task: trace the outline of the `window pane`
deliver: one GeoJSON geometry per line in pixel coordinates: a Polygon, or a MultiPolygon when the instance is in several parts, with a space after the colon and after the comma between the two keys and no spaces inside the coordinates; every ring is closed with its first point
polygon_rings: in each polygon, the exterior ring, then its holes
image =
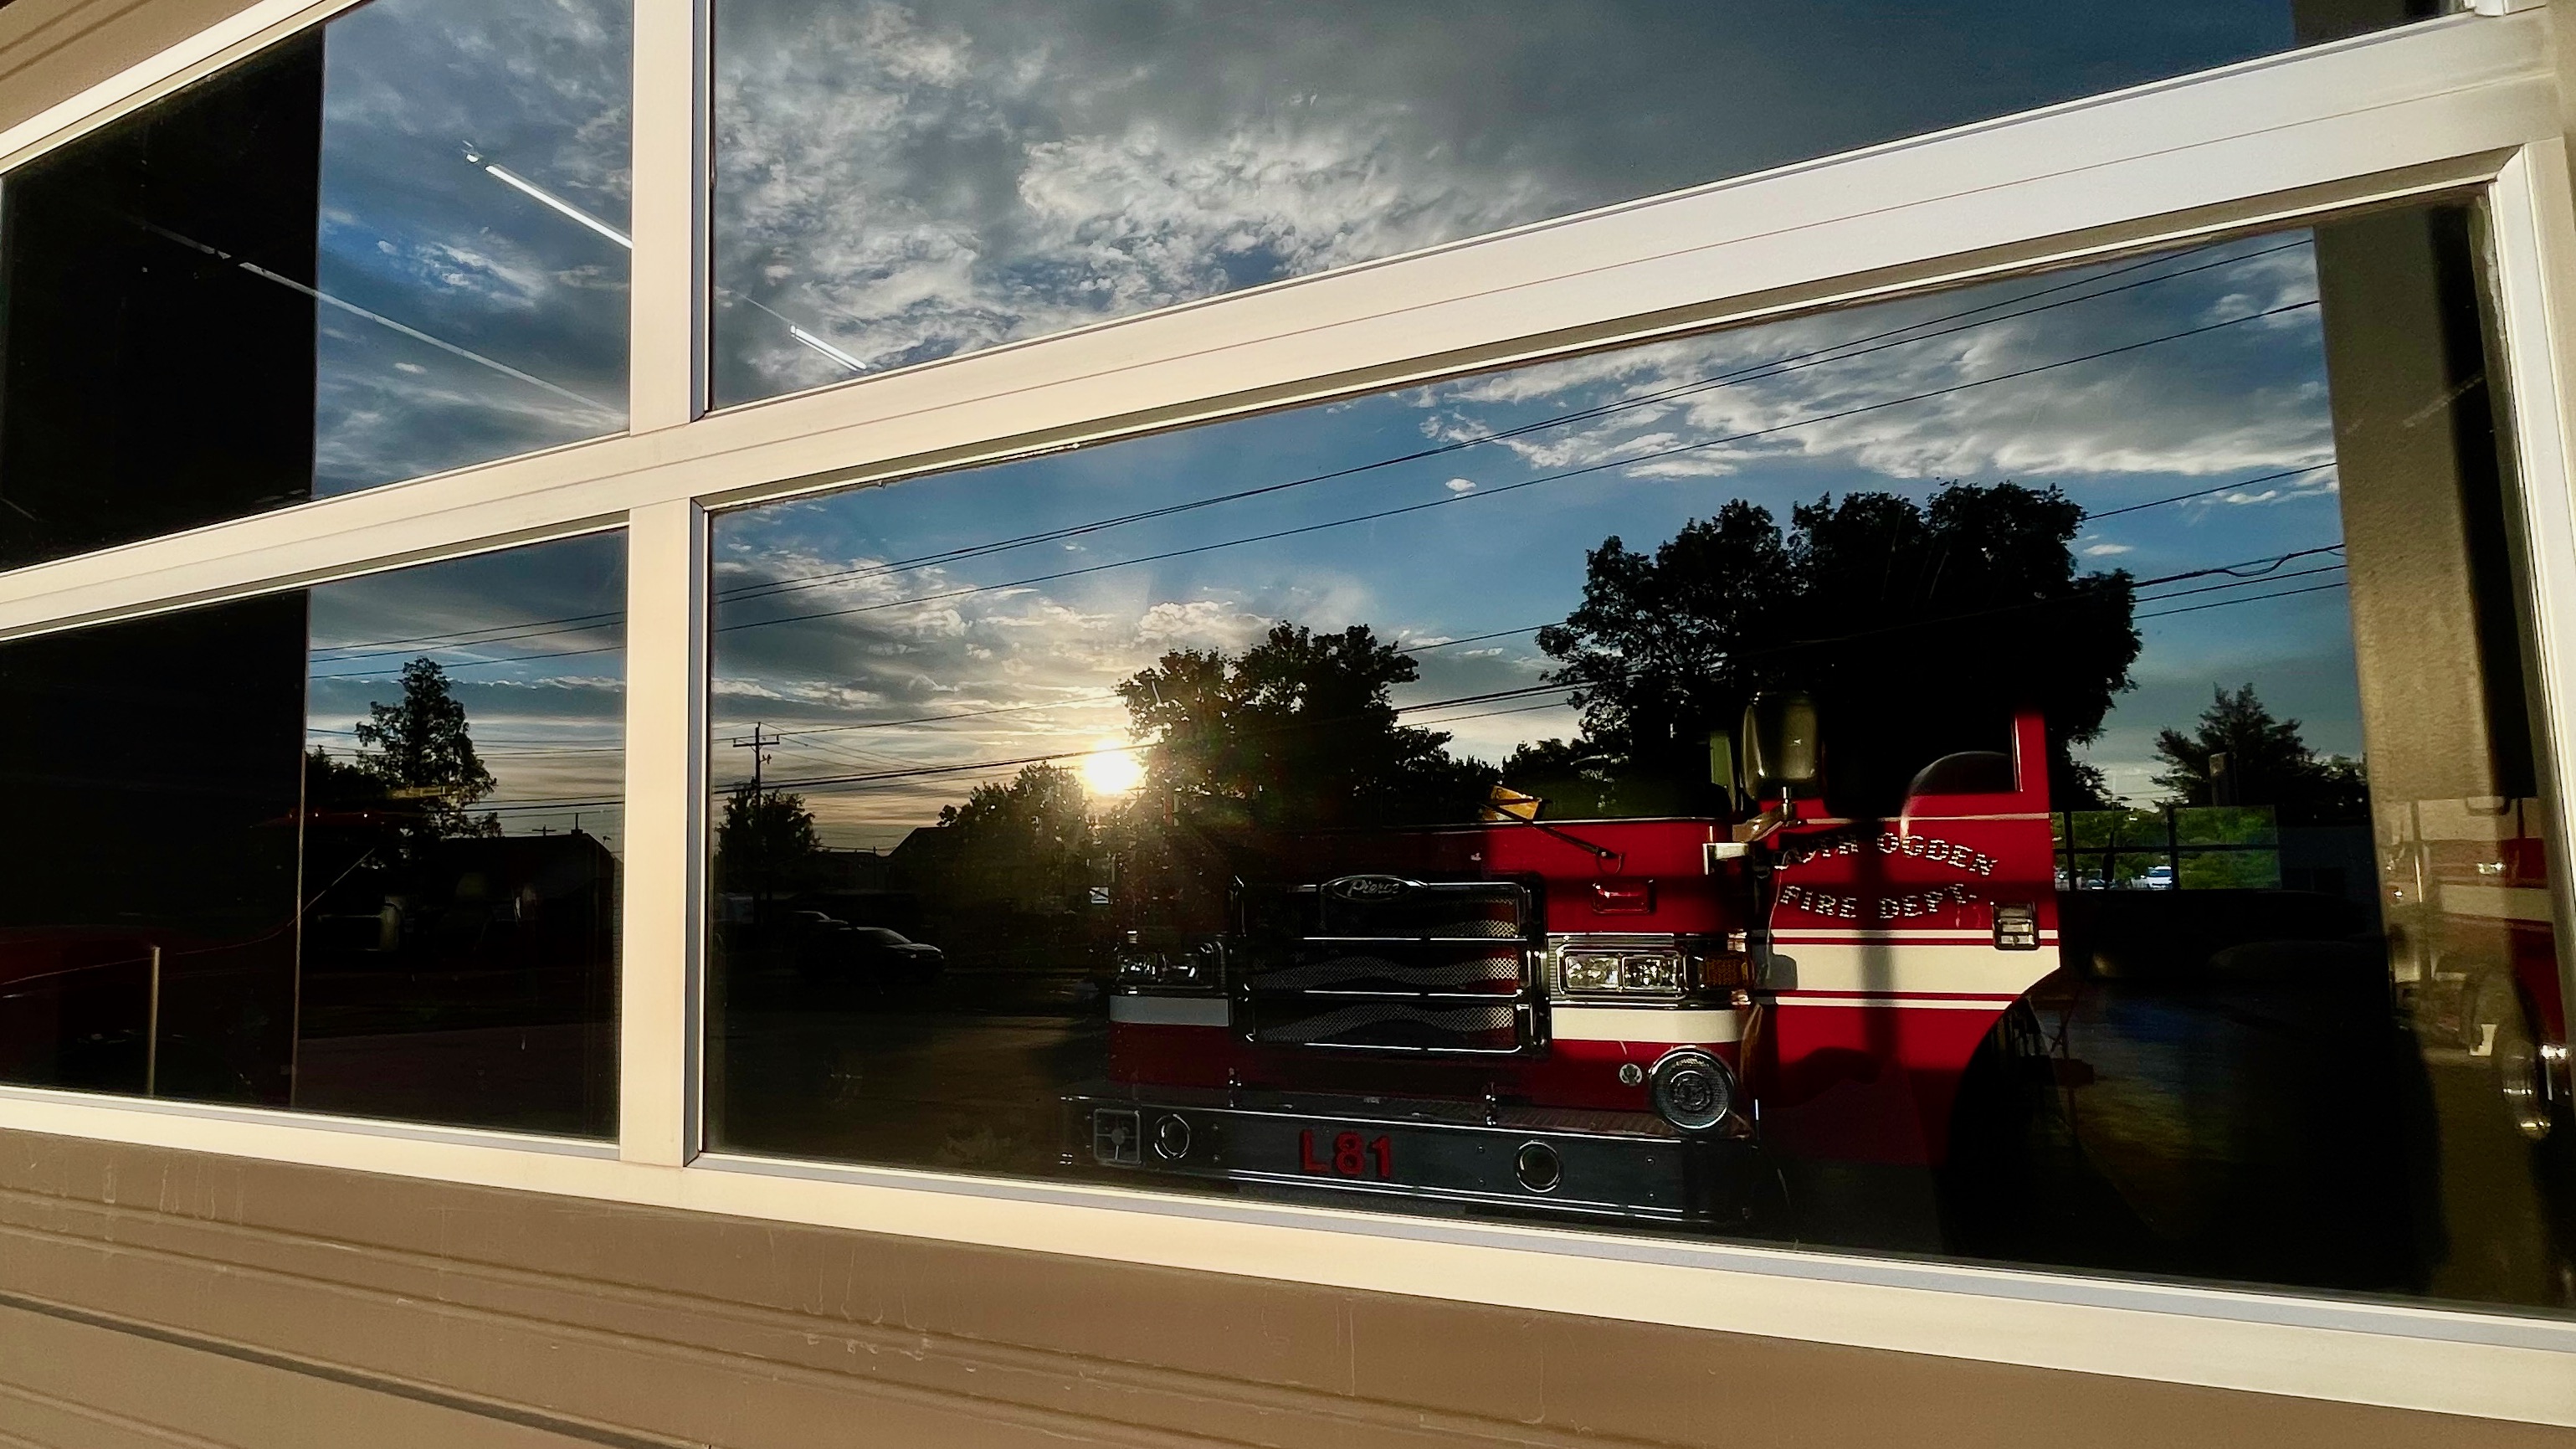
{"type": "Polygon", "coordinates": [[[623,541],[616,535],[559,542],[0,646],[0,755],[21,824],[0,834],[0,1081],[581,1135],[613,1132],[616,908],[621,837],[623,541]]]}
{"type": "Polygon", "coordinates": [[[2494,1303],[2566,1305],[2571,1181],[2550,830],[2538,793],[2467,213],[2380,215],[1352,400],[723,516],[716,526],[713,1135],[731,1149],[1014,1174],[2494,1303]]]}
{"type": "Polygon", "coordinates": [[[628,25],[626,5],[584,0],[530,7],[485,0],[377,0],[26,165],[0,183],[0,542],[0,566],[22,564],[623,429],[625,408],[628,25]]]}
{"type": "Polygon", "coordinates": [[[2396,23],[2439,8],[2429,0],[2181,0],[2155,5],[1976,4],[1699,5],[1581,0],[1284,5],[1233,0],[913,0],[724,0],[717,8],[715,400],[741,402],[2132,85],[2396,23]]]}

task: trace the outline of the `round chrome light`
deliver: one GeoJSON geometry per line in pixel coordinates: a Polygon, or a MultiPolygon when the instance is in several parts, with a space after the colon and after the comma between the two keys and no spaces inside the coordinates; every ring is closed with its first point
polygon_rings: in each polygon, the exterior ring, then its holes
{"type": "Polygon", "coordinates": [[[1732,1076],[1724,1064],[1708,1053],[1693,1047],[1667,1053],[1651,1070],[1650,1098],[1657,1113],[1672,1125],[1685,1131],[1706,1131],[1720,1125],[1732,1111],[1734,1088],[1732,1076]]]}
{"type": "Polygon", "coordinates": [[[1188,1122],[1178,1115],[1166,1114],[1157,1119],[1152,1128],[1152,1140],[1156,1155],[1166,1161],[1178,1161],[1186,1157],[1192,1145],[1192,1132],[1188,1122]]]}
{"type": "Polygon", "coordinates": [[[1560,1184],[1562,1177],[1561,1159],[1555,1149],[1544,1142],[1524,1143],[1516,1152],[1514,1166],[1516,1178],[1525,1189],[1534,1193],[1546,1193],[1552,1191],[1560,1184]]]}

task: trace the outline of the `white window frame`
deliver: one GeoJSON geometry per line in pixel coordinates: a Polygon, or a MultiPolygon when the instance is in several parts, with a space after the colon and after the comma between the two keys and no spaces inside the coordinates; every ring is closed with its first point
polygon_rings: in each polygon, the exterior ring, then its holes
{"type": "MultiPolygon", "coordinates": [[[[593,1143],[20,1088],[0,1089],[0,1127],[1281,1280],[2217,1387],[2576,1426],[2576,1320],[1513,1226],[705,1153],[699,1141],[708,511],[2078,261],[2279,227],[2356,206],[2452,194],[2486,201],[2535,604],[2539,675],[2555,760],[2576,763],[2576,473],[2568,391],[2576,366],[2576,215],[2546,13],[2498,0],[2499,15],[2461,15],[1789,167],[711,414],[706,412],[707,0],[637,0],[631,430],[617,436],[309,503],[0,574],[0,640],[622,526],[630,555],[620,1138],[593,1143]]],[[[20,163],[352,3],[260,0],[245,11],[0,135],[0,169],[20,163]]],[[[2576,819],[2576,783],[2549,783],[2561,819],[2576,819]]]]}

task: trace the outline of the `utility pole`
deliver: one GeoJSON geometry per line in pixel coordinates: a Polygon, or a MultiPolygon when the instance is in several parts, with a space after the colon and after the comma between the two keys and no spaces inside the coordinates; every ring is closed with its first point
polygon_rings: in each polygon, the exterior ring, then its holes
{"type": "Polygon", "coordinates": [[[763,768],[770,758],[768,747],[781,742],[781,736],[766,733],[764,724],[756,723],[753,735],[747,738],[737,737],[729,741],[734,748],[749,748],[754,750],[752,785],[753,800],[756,805],[762,789],[763,768]]]}
{"type": "Polygon", "coordinates": [[[733,747],[753,749],[753,771],[751,783],[750,812],[745,833],[756,857],[753,863],[756,874],[755,921],[766,923],[771,885],[767,846],[761,812],[763,768],[770,758],[768,747],[780,742],[781,736],[766,733],[764,723],[756,722],[753,735],[747,738],[737,737],[729,741],[733,747]]]}

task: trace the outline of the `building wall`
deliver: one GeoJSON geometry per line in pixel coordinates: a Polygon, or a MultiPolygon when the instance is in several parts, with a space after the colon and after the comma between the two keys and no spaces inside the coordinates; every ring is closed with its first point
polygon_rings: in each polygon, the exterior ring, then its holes
{"type": "Polygon", "coordinates": [[[1442,1445],[2164,1445],[2424,1445],[2483,1449],[2565,1442],[2557,1429],[1313,1288],[115,1146],[0,1132],[0,1444],[346,1444],[449,1446],[1239,1444],[1419,1449],[1442,1445]]]}
{"type": "Polygon", "coordinates": [[[15,123],[62,101],[210,25],[249,8],[250,0],[14,0],[0,8],[0,124],[15,123]]]}
{"type": "MultiPolygon", "coordinates": [[[[1313,1287],[0,1132],[0,1446],[420,1446],[1248,1444],[1365,1449],[1446,1445],[2146,1445],[2531,1446],[2566,1443],[2564,1431],[2527,1425],[1313,1287]]],[[[0,125],[24,119],[229,14],[244,0],[16,0],[0,9],[0,125]]],[[[2556,3],[2562,35],[2576,34],[2576,3],[2556,3]]]]}

